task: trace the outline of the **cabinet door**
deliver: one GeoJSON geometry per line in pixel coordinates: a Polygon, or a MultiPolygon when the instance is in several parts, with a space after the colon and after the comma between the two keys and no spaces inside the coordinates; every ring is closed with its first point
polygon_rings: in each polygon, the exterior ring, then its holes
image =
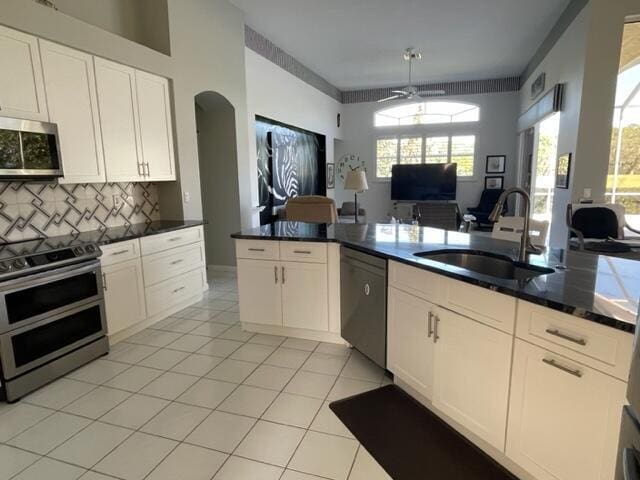
{"type": "Polygon", "coordinates": [[[0,116],[11,117],[41,121],[48,121],[48,117],[43,80],[37,38],[0,26],[0,78],[0,116]]]}
{"type": "Polygon", "coordinates": [[[273,325],[282,325],[282,305],[280,275],[280,263],[271,261],[237,259],[240,318],[242,322],[273,325]]]}
{"type": "Polygon", "coordinates": [[[618,435],[626,387],[625,383],[548,351],[516,339],[514,359],[507,445],[506,454],[539,480],[609,480],[613,478],[617,453],[618,435]]]}
{"type": "Polygon", "coordinates": [[[328,314],[327,264],[322,264],[295,262],[282,262],[281,274],[282,290],[283,326],[320,331],[329,331],[328,314]]]}
{"type": "Polygon", "coordinates": [[[137,106],[135,79],[135,72],[132,68],[102,59],[94,57],[97,90],[101,129],[103,144],[107,181],[112,182],[142,181],[141,158],[142,158],[138,133],[137,106]]]}
{"type": "Polygon", "coordinates": [[[434,405],[451,418],[501,451],[504,451],[508,403],[510,371],[512,348],[512,336],[447,310],[439,308],[436,332],[434,387],[434,405]]]}
{"type": "Polygon", "coordinates": [[[108,333],[112,335],[142,321],[146,318],[145,295],[141,263],[139,258],[112,265],[103,268],[105,288],[105,299],[108,333]]]}
{"type": "Polygon", "coordinates": [[[140,130],[141,147],[146,179],[150,181],[176,180],[175,168],[171,110],[169,94],[169,84],[168,79],[136,70],[137,100],[140,130]]]}
{"type": "Polygon", "coordinates": [[[432,399],[433,381],[434,346],[432,334],[435,309],[435,305],[391,287],[388,294],[387,363],[388,369],[398,377],[428,399],[432,399]],[[432,316],[430,328],[430,311],[432,316]]]}
{"type": "Polygon", "coordinates": [[[50,120],[58,125],[60,146],[64,168],[64,178],[60,179],[60,183],[104,183],[106,179],[96,93],[93,56],[49,42],[40,40],[40,47],[50,120]]]}

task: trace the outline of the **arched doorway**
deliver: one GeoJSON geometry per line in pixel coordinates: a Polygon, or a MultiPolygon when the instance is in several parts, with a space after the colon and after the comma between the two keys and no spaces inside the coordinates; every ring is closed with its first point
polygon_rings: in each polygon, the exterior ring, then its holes
{"type": "Polygon", "coordinates": [[[223,96],[216,92],[206,91],[195,96],[196,121],[198,141],[199,166],[204,219],[208,222],[204,228],[207,263],[211,269],[230,270],[235,266],[235,249],[231,234],[240,230],[240,217],[235,110],[232,104],[223,96]]]}

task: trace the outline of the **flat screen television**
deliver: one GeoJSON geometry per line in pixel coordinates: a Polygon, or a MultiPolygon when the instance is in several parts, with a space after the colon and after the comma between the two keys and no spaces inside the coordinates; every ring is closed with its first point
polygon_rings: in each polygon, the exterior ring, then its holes
{"type": "Polygon", "coordinates": [[[457,164],[452,163],[448,164],[393,165],[392,169],[391,188],[391,199],[397,201],[448,201],[456,199],[457,181],[457,164]]]}

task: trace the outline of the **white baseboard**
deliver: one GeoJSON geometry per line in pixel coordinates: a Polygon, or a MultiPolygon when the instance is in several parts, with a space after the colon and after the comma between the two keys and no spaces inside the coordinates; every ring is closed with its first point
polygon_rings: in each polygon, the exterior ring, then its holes
{"type": "Polygon", "coordinates": [[[207,269],[214,271],[229,272],[237,272],[237,267],[235,266],[219,265],[209,265],[208,264],[207,269]]]}
{"type": "Polygon", "coordinates": [[[270,335],[284,336],[303,339],[345,345],[349,345],[341,337],[339,333],[316,331],[296,328],[273,325],[255,324],[256,323],[241,322],[243,330],[255,333],[260,333],[270,335]]]}

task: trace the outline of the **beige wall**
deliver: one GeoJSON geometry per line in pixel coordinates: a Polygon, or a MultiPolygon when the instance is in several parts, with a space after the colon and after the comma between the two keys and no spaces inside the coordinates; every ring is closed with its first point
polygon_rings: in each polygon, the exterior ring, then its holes
{"type": "Polygon", "coordinates": [[[229,236],[240,229],[240,211],[238,201],[237,153],[236,134],[234,120],[235,113],[232,105],[220,96],[212,93],[206,93],[200,96],[196,108],[196,114],[198,133],[198,147],[200,162],[200,176],[203,205],[203,217],[207,222],[204,228],[207,261],[208,265],[225,266],[235,266],[235,243],[229,236]]]}
{"type": "MultiPolygon", "coordinates": [[[[1,0],[0,5],[0,23],[53,41],[173,79],[176,154],[179,181],[159,183],[159,196],[163,218],[202,219],[194,98],[196,94],[205,91],[219,92],[231,102],[236,114],[240,205],[243,227],[251,224],[251,193],[249,183],[241,180],[249,178],[249,169],[244,52],[244,28],[243,13],[225,0],[168,0],[168,13],[172,54],[168,56],[65,14],[27,0],[1,0]],[[183,201],[185,191],[190,196],[189,202],[183,201]]],[[[113,8],[117,8],[117,2],[110,2],[113,8]]]]}
{"type": "Polygon", "coordinates": [[[531,82],[542,72],[546,73],[547,87],[551,88],[556,83],[566,83],[566,93],[564,109],[561,113],[558,147],[558,154],[572,152],[573,158],[570,186],[569,190],[555,189],[553,210],[553,222],[550,234],[551,245],[564,247],[567,233],[564,218],[567,203],[578,201],[584,194],[585,189],[590,189],[596,201],[604,201],[611,136],[611,125],[624,22],[627,15],[640,12],[640,6],[635,0],[591,0],[565,32],[553,48],[522,87],[520,95],[520,109],[522,113],[533,103],[529,96],[531,82]]]}

